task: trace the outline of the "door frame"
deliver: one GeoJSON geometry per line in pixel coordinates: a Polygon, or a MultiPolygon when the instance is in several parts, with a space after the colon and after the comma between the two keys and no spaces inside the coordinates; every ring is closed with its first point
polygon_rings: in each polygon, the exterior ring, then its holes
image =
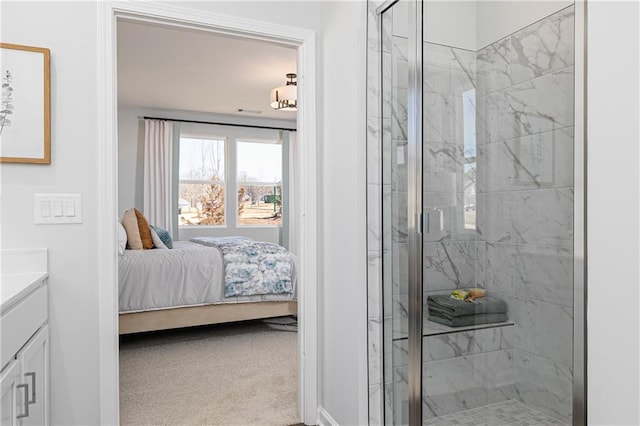
{"type": "Polygon", "coordinates": [[[100,424],[119,424],[119,367],[118,302],[116,233],[118,176],[117,147],[117,90],[116,35],[117,21],[122,19],[163,24],[180,28],[197,29],[273,42],[298,47],[298,94],[301,106],[298,111],[297,127],[301,142],[296,163],[301,175],[293,177],[299,182],[298,207],[295,213],[299,229],[299,247],[297,271],[299,278],[298,292],[299,328],[298,350],[299,370],[299,406],[301,421],[307,424],[318,424],[318,317],[317,294],[318,248],[316,130],[316,38],[315,31],[214,13],[148,2],[99,2],[97,17],[98,45],[97,53],[98,125],[98,227],[97,231],[99,312],[100,384],[100,424]]]}

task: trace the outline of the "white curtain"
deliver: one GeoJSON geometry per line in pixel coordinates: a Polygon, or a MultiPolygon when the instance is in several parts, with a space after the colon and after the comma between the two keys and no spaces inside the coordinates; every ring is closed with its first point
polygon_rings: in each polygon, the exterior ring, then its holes
{"type": "Polygon", "coordinates": [[[173,122],[167,121],[145,119],[144,163],[143,212],[149,223],[166,229],[173,236],[172,215],[172,195],[173,141],[173,122]]]}

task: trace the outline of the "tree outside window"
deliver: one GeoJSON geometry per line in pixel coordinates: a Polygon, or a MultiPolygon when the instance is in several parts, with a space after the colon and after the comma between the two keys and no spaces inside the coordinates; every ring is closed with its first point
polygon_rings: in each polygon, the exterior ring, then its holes
{"type": "Polygon", "coordinates": [[[225,225],[225,143],[224,139],[199,139],[182,137],[180,141],[179,186],[179,222],[180,226],[191,225],[225,225]]]}

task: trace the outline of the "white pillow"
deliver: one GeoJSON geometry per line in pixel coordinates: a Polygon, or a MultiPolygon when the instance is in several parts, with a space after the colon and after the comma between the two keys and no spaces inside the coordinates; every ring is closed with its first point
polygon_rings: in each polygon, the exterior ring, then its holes
{"type": "Polygon", "coordinates": [[[168,248],[162,241],[159,237],[155,230],[150,226],[149,228],[150,230],[153,243],[156,249],[168,249],[168,248]]]}
{"type": "Polygon", "coordinates": [[[118,249],[118,253],[119,255],[123,255],[126,247],[127,241],[127,236],[126,231],[123,225],[118,221],[117,222],[118,249]]]}

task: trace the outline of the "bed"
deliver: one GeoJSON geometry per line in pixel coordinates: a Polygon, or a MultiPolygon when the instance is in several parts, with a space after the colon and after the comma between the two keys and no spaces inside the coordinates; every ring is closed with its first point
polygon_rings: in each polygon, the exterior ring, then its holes
{"type": "Polygon", "coordinates": [[[230,292],[229,281],[229,253],[221,248],[207,245],[207,239],[194,239],[194,241],[173,241],[173,249],[125,250],[119,259],[119,333],[124,334],[271,317],[297,315],[297,278],[295,268],[295,258],[287,252],[290,256],[290,285],[286,290],[267,294],[245,294],[241,291],[230,292]]]}

